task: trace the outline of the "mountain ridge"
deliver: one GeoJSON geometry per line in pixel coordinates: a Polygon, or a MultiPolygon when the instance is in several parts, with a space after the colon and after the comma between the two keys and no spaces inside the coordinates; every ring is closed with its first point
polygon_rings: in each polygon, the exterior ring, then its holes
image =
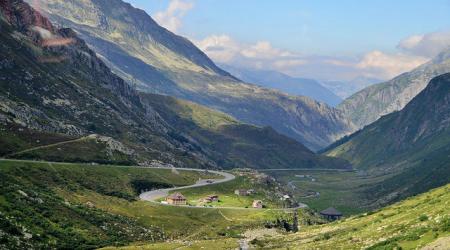
{"type": "Polygon", "coordinates": [[[312,79],[293,77],[276,71],[268,70],[260,70],[234,67],[230,65],[221,64],[220,66],[238,78],[246,82],[256,84],[262,87],[279,90],[290,95],[300,95],[309,97],[317,101],[326,103],[332,107],[336,106],[343,100],[337,96],[327,88],[323,86],[318,82],[312,79]]]}
{"type": "Polygon", "coordinates": [[[52,21],[56,22],[60,25],[70,27],[77,31],[84,40],[94,49],[113,71],[128,82],[147,92],[168,95],[194,102],[229,114],[241,121],[259,126],[271,126],[278,132],[293,138],[310,148],[316,151],[353,130],[353,126],[339,110],[325,106],[308,99],[289,96],[276,91],[263,88],[242,82],[227,73],[216,70],[213,66],[203,67],[201,65],[209,65],[210,59],[190,42],[182,44],[184,54],[177,53],[179,49],[170,49],[174,44],[172,39],[182,42],[186,40],[169,32],[158,25],[148,16],[140,18],[144,13],[119,0],[106,3],[102,0],[77,1],[45,0],[40,7],[52,21]],[[190,52],[205,60],[197,64],[192,60],[190,52]],[[171,36],[162,42],[157,42],[160,38],[159,33],[171,36]],[[137,28],[144,25],[148,31],[142,31],[137,28]]]}
{"type": "Polygon", "coordinates": [[[388,81],[370,86],[354,94],[342,102],[337,108],[341,110],[348,116],[356,126],[360,128],[373,122],[382,116],[401,109],[426,87],[429,81],[433,78],[439,75],[450,72],[450,51],[443,51],[432,60],[416,68],[409,72],[400,75],[388,81]]]}

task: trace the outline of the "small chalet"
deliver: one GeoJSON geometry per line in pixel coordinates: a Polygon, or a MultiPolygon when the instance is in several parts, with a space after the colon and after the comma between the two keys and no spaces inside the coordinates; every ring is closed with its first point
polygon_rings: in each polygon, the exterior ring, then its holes
{"type": "Polygon", "coordinates": [[[187,199],[180,193],[175,193],[166,197],[166,200],[167,204],[176,205],[186,205],[187,203],[187,199]]]}
{"type": "Polygon", "coordinates": [[[210,195],[206,197],[203,200],[203,202],[208,203],[214,202],[219,200],[219,196],[217,195],[210,195]]]}
{"type": "Polygon", "coordinates": [[[254,208],[262,209],[263,207],[263,202],[260,200],[254,200],[252,206],[254,208]]]}
{"type": "Polygon", "coordinates": [[[234,191],[235,194],[241,196],[248,196],[250,194],[247,189],[238,189],[234,191]]]}
{"type": "Polygon", "coordinates": [[[330,207],[320,212],[321,215],[328,220],[338,220],[344,215],[341,212],[332,207],[330,207]]]}

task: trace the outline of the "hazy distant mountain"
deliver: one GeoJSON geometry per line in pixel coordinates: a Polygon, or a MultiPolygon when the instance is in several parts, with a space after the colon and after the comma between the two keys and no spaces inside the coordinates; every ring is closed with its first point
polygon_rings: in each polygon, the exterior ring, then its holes
{"type": "MultiPolygon", "coordinates": [[[[185,38],[178,36],[159,26],[144,12],[120,0],[41,0],[38,7],[48,15],[53,21],[76,30],[80,35],[98,54],[116,74],[146,91],[174,96],[192,101],[230,114],[241,121],[261,126],[271,126],[277,131],[299,141],[311,149],[315,150],[323,147],[351,131],[353,126],[339,111],[305,97],[296,97],[242,82],[233,77],[213,64],[207,56],[185,38]]],[[[31,5],[38,2],[29,0],[31,5]]]]}
{"type": "Polygon", "coordinates": [[[361,76],[348,81],[337,81],[333,80],[327,81],[320,81],[320,84],[332,91],[335,94],[341,98],[345,99],[358,91],[359,91],[373,84],[382,82],[382,80],[375,78],[365,77],[361,76]]]}
{"type": "Polygon", "coordinates": [[[401,109],[413,98],[424,89],[430,80],[438,75],[450,72],[450,51],[444,51],[431,61],[409,72],[396,77],[389,81],[368,87],[351,96],[339,105],[338,108],[345,112],[355,125],[362,127],[373,122],[382,116],[401,109]]]}
{"type": "Polygon", "coordinates": [[[322,86],[316,81],[312,79],[300,78],[293,77],[276,71],[248,69],[235,67],[230,65],[219,65],[224,69],[243,81],[256,84],[263,87],[275,89],[293,95],[301,95],[309,97],[317,101],[324,102],[333,107],[339,104],[342,100],[327,88],[322,86]]]}
{"type": "Polygon", "coordinates": [[[371,189],[369,193],[373,196],[386,200],[409,196],[450,182],[450,79],[450,74],[444,74],[433,79],[426,88],[401,110],[385,116],[350,136],[332,145],[326,155],[340,157],[348,160],[358,169],[363,169],[367,171],[393,175],[371,189]]]}

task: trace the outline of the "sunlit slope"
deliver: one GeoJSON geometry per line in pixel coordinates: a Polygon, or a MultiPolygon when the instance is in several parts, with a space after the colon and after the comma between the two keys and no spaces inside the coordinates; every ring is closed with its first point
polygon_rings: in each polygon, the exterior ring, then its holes
{"type": "Polygon", "coordinates": [[[258,127],[243,123],[236,120],[228,115],[191,102],[179,100],[171,97],[147,94],[143,94],[142,97],[143,102],[151,106],[170,124],[184,136],[194,139],[212,158],[221,163],[221,167],[242,167],[246,166],[259,169],[270,168],[341,168],[339,169],[351,168],[350,164],[344,160],[319,155],[314,153],[298,142],[277,132],[269,127],[258,127]]]}
{"type": "Polygon", "coordinates": [[[374,212],[348,218],[344,220],[320,226],[315,226],[302,228],[299,233],[280,237],[263,239],[258,243],[268,249],[383,249],[417,249],[437,241],[449,242],[450,232],[450,184],[446,186],[432,190],[416,197],[412,197],[406,200],[374,212]]]}

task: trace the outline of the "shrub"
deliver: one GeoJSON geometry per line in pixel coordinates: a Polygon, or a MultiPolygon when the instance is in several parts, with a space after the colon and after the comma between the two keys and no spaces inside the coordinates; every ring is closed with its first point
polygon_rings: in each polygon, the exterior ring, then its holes
{"type": "Polygon", "coordinates": [[[428,216],[424,214],[423,214],[419,216],[419,220],[421,221],[425,221],[428,220],[428,216]]]}

